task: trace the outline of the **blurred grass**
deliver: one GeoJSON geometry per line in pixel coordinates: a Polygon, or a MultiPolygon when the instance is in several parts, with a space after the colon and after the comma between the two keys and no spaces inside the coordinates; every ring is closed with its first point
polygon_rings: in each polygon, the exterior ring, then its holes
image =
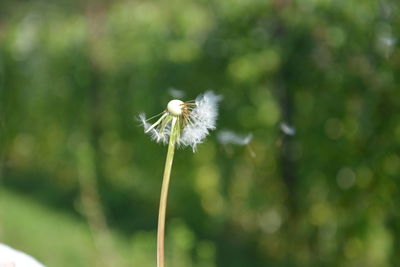
{"type": "Polygon", "coordinates": [[[96,253],[88,227],[85,223],[67,213],[53,210],[34,202],[31,198],[9,191],[2,190],[0,199],[1,209],[1,241],[15,248],[23,251],[33,256],[48,266],[91,266],[91,262],[95,262],[96,253]]]}
{"type": "MultiPolygon", "coordinates": [[[[57,211],[18,193],[2,189],[0,200],[0,242],[7,244],[32,256],[47,266],[72,266],[76,267],[103,266],[99,261],[99,256],[93,242],[88,224],[69,213],[57,211]]],[[[209,241],[196,241],[193,232],[180,220],[175,219],[170,222],[170,230],[166,241],[168,246],[167,259],[172,266],[183,267],[195,266],[208,267],[215,267],[215,246],[209,241]],[[195,253],[196,265],[188,255],[193,248],[195,253]]],[[[155,265],[156,240],[155,232],[140,231],[128,238],[113,232],[113,240],[117,250],[118,262],[122,261],[125,266],[136,266],[149,267],[155,265]]]]}

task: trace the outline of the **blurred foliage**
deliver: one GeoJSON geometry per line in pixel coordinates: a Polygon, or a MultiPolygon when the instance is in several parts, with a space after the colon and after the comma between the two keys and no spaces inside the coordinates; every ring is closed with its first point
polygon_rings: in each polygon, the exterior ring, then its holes
{"type": "Polygon", "coordinates": [[[71,259],[77,259],[73,266],[87,266],[98,259],[96,249],[89,236],[97,232],[85,227],[85,190],[81,191],[81,183],[88,180],[98,196],[88,199],[99,202],[112,233],[117,257],[130,266],[155,266],[155,233],[162,171],[166,148],[149,141],[135,119],[138,113],[157,114],[170,99],[169,88],[184,90],[187,101],[209,88],[223,95],[219,128],[255,134],[251,146],[257,157],[252,157],[249,148],[218,144],[213,135],[194,155],[190,150],[177,151],[173,169],[167,218],[167,263],[171,266],[392,266],[397,263],[400,249],[399,187],[400,97],[400,51],[397,38],[400,34],[400,2],[385,0],[270,0],[182,1],[5,1],[0,2],[0,131],[2,211],[0,219],[1,239],[19,248],[25,248],[49,266],[71,266],[71,259]],[[283,122],[296,128],[295,136],[284,135],[279,128],[283,122]],[[40,209],[32,205],[25,195],[41,204],[40,209]]]}

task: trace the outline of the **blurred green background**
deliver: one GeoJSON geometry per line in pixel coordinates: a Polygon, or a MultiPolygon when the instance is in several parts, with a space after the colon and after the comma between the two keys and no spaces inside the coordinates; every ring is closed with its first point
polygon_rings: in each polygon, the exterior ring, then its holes
{"type": "Polygon", "coordinates": [[[73,1],[24,1],[2,0],[0,6],[0,241],[29,253],[48,266],[155,266],[158,203],[166,148],[151,141],[135,119],[141,111],[149,115],[161,112],[171,98],[171,89],[182,90],[189,101],[209,88],[222,95],[218,130],[228,129],[241,134],[253,133],[254,137],[249,147],[218,143],[215,131],[195,154],[188,148],[177,151],[173,168],[168,207],[166,249],[167,265],[172,267],[315,266],[396,266],[400,260],[400,171],[400,90],[400,49],[398,43],[400,32],[400,2],[385,0],[265,0],[73,1]],[[296,135],[284,135],[282,124],[296,128],[296,135]]]}

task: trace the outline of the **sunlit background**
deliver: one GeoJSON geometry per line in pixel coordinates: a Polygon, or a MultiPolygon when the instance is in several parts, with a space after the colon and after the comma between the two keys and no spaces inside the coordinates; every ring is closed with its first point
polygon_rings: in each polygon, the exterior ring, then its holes
{"type": "Polygon", "coordinates": [[[188,149],[177,150],[173,168],[167,215],[166,260],[170,267],[349,266],[385,267],[398,265],[400,252],[400,112],[400,47],[400,2],[385,0],[244,0],[69,1],[28,1],[0,0],[0,241],[29,254],[48,266],[129,266],[154,267],[156,262],[156,235],[158,204],[166,147],[153,142],[145,135],[136,118],[141,111],[149,115],[159,113],[176,94],[183,94],[182,100],[190,100],[210,88],[223,97],[217,129],[195,153],[188,149]],[[249,144],[239,145],[223,142],[216,137],[223,130],[242,136],[254,135],[249,144]]]}

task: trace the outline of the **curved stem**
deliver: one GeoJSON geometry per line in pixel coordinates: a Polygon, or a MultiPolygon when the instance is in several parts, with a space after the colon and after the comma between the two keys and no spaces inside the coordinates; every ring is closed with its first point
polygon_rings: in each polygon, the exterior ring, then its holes
{"type": "Polygon", "coordinates": [[[159,213],[158,221],[157,240],[157,267],[165,267],[164,250],[165,225],[166,210],[168,193],[170,177],[175,149],[176,135],[175,127],[177,120],[176,116],[172,120],[170,140],[169,142],[164,172],[160,198],[159,213]]]}

